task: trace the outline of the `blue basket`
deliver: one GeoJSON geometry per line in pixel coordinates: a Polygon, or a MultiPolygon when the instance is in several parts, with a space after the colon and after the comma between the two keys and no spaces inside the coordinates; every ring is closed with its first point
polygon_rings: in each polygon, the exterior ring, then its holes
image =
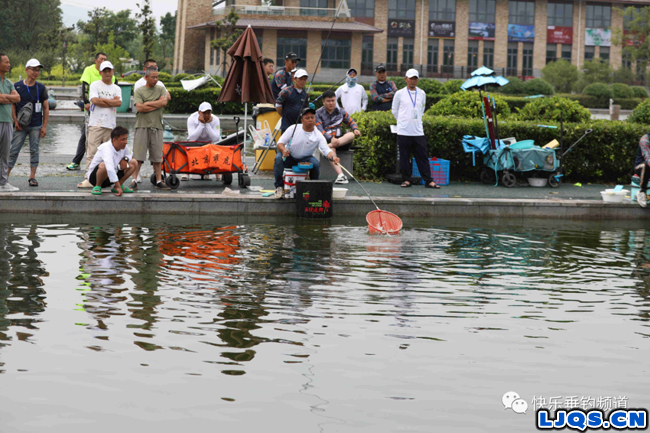
{"type": "MultiPolygon", "coordinates": [[[[444,186],[449,184],[449,179],[450,161],[434,157],[429,159],[430,170],[434,182],[439,185],[444,186]]],[[[417,177],[421,177],[416,163],[413,160],[412,176],[417,177]]],[[[424,180],[421,180],[420,184],[424,185],[424,180]]]]}

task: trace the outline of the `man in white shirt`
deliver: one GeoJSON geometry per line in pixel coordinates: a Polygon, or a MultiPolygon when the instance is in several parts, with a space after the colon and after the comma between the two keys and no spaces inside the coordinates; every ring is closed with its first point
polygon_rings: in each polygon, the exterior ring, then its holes
{"type": "Polygon", "coordinates": [[[126,186],[124,186],[127,180],[136,170],[139,166],[139,162],[132,158],[132,153],[127,146],[128,130],[122,126],[118,126],[111,131],[110,140],[100,145],[97,150],[90,164],[86,175],[89,181],[93,186],[92,195],[102,195],[102,188],[106,188],[113,184],[112,192],[119,196],[125,193],[133,193],[133,190],[126,186]]]}
{"type": "MultiPolygon", "coordinates": [[[[142,77],[134,84],[133,93],[135,96],[135,92],[141,87],[146,86],[146,81],[144,77],[142,77]]],[[[146,71],[148,67],[153,67],[157,68],[157,62],[153,59],[147,59],[144,63],[144,70],[146,71]]],[[[171,100],[171,96],[169,92],[163,82],[159,80],[156,85],[161,86],[166,90],[167,98],[168,101],[171,100]]]]}
{"type": "MultiPolygon", "coordinates": [[[[206,102],[202,102],[199,107],[198,111],[192,114],[187,121],[188,136],[187,141],[194,141],[215,143],[221,140],[220,122],[218,116],[212,116],[212,107],[210,103],[206,102]]],[[[188,174],[181,175],[181,180],[189,180],[188,174]]]]}
{"type": "Polygon", "coordinates": [[[407,87],[396,92],[392,104],[392,112],[397,122],[397,133],[400,161],[400,169],[403,180],[402,187],[410,187],[412,183],[411,176],[412,172],[410,161],[412,152],[416,163],[421,175],[425,182],[425,188],[441,188],[432,180],[427,152],[427,143],[423,128],[422,117],[424,113],[426,95],[424,91],[417,87],[419,76],[417,69],[409,69],[405,76],[407,87]]]}
{"type": "Polygon", "coordinates": [[[302,162],[308,162],[314,166],[310,171],[310,179],[317,180],[320,174],[320,161],[312,155],[318,148],[325,157],[329,160],[339,164],[340,160],[332,149],[330,149],[324,136],[315,126],[316,120],[314,109],[307,107],[301,111],[301,123],[289,126],[280,138],[277,147],[278,152],[274,163],[275,191],[275,198],[279,199],[284,196],[283,183],[283,174],[285,168],[290,168],[302,162]]]}
{"type": "Polygon", "coordinates": [[[357,73],[356,69],[352,68],[347,71],[346,83],[336,90],[336,99],[341,101],[341,105],[349,114],[353,114],[357,112],[365,111],[368,103],[368,96],[363,86],[357,84],[357,73]]]}
{"type": "MultiPolygon", "coordinates": [[[[103,79],[91,83],[89,90],[90,110],[88,136],[86,147],[86,167],[89,167],[93,159],[98,148],[101,144],[110,140],[112,130],[116,127],[116,108],[120,106],[122,102],[121,91],[120,87],[113,83],[113,64],[109,61],[104,61],[100,66],[100,74],[103,79]]],[[[93,185],[86,179],[77,185],[80,188],[89,188],[93,185]]]]}

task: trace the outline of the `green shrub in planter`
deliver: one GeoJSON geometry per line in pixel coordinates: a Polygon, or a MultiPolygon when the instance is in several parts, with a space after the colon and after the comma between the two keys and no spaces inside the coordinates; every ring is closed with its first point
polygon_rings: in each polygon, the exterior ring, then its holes
{"type": "Polygon", "coordinates": [[[585,87],[582,94],[586,95],[591,96],[602,101],[606,101],[613,97],[613,93],[611,88],[607,84],[601,83],[594,83],[585,87]]]}
{"type": "Polygon", "coordinates": [[[544,80],[539,78],[533,78],[535,79],[528,80],[523,83],[523,90],[525,94],[530,95],[554,95],[554,89],[552,85],[544,80]]]}
{"type": "Polygon", "coordinates": [[[646,89],[644,87],[640,86],[632,86],[631,89],[633,91],[635,99],[636,98],[646,98],[648,97],[648,93],[646,89]]]}
{"type": "Polygon", "coordinates": [[[519,110],[515,119],[525,121],[560,122],[562,115],[564,122],[578,123],[587,122],[591,119],[591,114],[589,110],[578,103],[569,99],[560,97],[551,97],[549,98],[538,98],[534,99],[519,110]]]}
{"type": "MultiPolygon", "coordinates": [[[[461,117],[466,118],[477,118],[482,119],[483,115],[481,100],[477,91],[462,91],[448,96],[435,104],[426,112],[428,115],[461,117]]],[[[493,95],[495,99],[500,118],[505,118],[509,116],[511,111],[508,105],[500,95],[493,95]]]]}
{"type": "Polygon", "coordinates": [[[499,87],[498,90],[500,93],[510,95],[525,95],[524,86],[524,82],[517,77],[505,77],[510,82],[503,87],[499,87]]]}
{"type": "Polygon", "coordinates": [[[444,91],[444,93],[449,94],[453,94],[458,92],[462,92],[461,88],[459,87],[466,81],[464,80],[460,80],[456,79],[454,80],[449,80],[445,82],[442,84],[444,91]]]}
{"type": "Polygon", "coordinates": [[[633,98],[634,94],[633,90],[627,85],[622,83],[615,83],[611,85],[613,97],[616,98],[633,98]]]}

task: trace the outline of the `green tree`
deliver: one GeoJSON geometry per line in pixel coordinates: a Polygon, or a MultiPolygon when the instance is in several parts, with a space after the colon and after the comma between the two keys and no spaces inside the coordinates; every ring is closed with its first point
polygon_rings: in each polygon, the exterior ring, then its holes
{"type": "Polygon", "coordinates": [[[238,14],[232,8],[229,13],[221,20],[215,22],[220,37],[212,41],[211,44],[212,48],[221,50],[223,62],[222,74],[225,78],[226,72],[227,52],[237,39],[243,32],[241,29],[237,29],[236,25],[239,18],[238,14]]]}
{"type": "Polygon", "coordinates": [[[77,29],[82,33],[88,37],[86,50],[91,51],[95,45],[107,43],[110,31],[113,31],[115,36],[115,43],[120,46],[126,46],[126,44],[136,38],[139,32],[137,20],[131,17],[131,11],[127,9],[115,13],[104,8],[96,8],[88,12],[89,21],[85,22],[81,21],[77,22],[77,29]]]}
{"type": "Polygon", "coordinates": [[[88,42],[91,47],[105,42],[104,33],[107,33],[107,19],[112,12],[111,12],[105,8],[99,8],[97,7],[88,12],[89,20],[86,22],[78,21],[77,26],[78,30],[88,36],[88,42]]]}
{"type": "Polygon", "coordinates": [[[123,71],[123,64],[120,58],[128,58],[129,54],[125,49],[115,44],[115,38],[114,33],[112,30],[109,34],[108,42],[105,44],[96,44],[94,52],[104,52],[107,56],[108,60],[112,63],[115,69],[115,74],[121,74],[123,71]]]}
{"type": "Polygon", "coordinates": [[[623,47],[623,55],[643,65],[643,71],[650,57],[650,7],[643,7],[638,10],[633,7],[628,7],[624,12],[625,32],[620,29],[615,29],[612,42],[623,47]]]}
{"type": "Polygon", "coordinates": [[[154,50],[154,46],[156,33],[155,21],[150,6],[150,0],[144,0],[141,6],[141,3],[136,4],[140,10],[140,12],[136,14],[136,18],[141,21],[139,23],[139,28],[141,31],[143,39],[143,51],[145,59],[151,57],[154,50]]]}
{"type": "Polygon", "coordinates": [[[613,79],[613,70],[609,64],[601,59],[595,58],[590,61],[585,61],[583,70],[578,81],[574,86],[574,90],[581,92],[589,85],[595,83],[611,83],[613,79]]]}
{"type": "Polygon", "coordinates": [[[41,46],[44,41],[40,36],[60,27],[62,14],[60,7],[60,0],[0,0],[0,8],[2,12],[2,25],[0,25],[0,50],[4,53],[22,51],[28,51],[34,54],[41,46]]]}
{"type": "Polygon", "coordinates": [[[558,93],[570,93],[572,86],[579,80],[579,73],[577,67],[571,64],[567,60],[559,59],[548,64],[541,70],[543,79],[552,85],[558,93]]]}
{"type": "Polygon", "coordinates": [[[166,64],[167,57],[173,53],[174,49],[175,40],[176,22],[177,17],[176,12],[173,16],[168,12],[166,15],[160,18],[161,33],[160,34],[161,46],[163,58],[164,58],[166,64]]]}

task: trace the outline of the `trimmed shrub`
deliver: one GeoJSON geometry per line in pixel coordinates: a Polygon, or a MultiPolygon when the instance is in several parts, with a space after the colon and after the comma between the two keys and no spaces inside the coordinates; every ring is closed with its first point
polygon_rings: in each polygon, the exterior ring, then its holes
{"type": "Polygon", "coordinates": [[[159,72],[159,80],[164,82],[168,82],[172,81],[172,76],[168,73],[163,72],[159,72]]]}
{"type": "Polygon", "coordinates": [[[190,76],[190,74],[182,73],[180,73],[173,76],[173,81],[180,82],[181,80],[190,76]]]}
{"type": "Polygon", "coordinates": [[[648,97],[648,93],[646,89],[644,87],[640,86],[632,86],[631,89],[633,91],[635,99],[636,98],[646,98],[648,97]]]}
{"type": "Polygon", "coordinates": [[[543,79],[554,87],[556,91],[567,93],[571,91],[571,86],[579,79],[579,73],[577,67],[570,64],[570,62],[564,59],[558,59],[558,60],[551,62],[544,67],[541,71],[543,79]]]}
{"type": "Polygon", "coordinates": [[[646,100],[646,101],[640,104],[635,108],[627,119],[628,122],[641,124],[650,125],[650,100],[646,100]]]}
{"type": "Polygon", "coordinates": [[[623,98],[625,99],[634,97],[634,93],[631,88],[627,85],[622,83],[615,83],[610,86],[612,89],[612,93],[614,98],[623,98]]]}
{"type": "MultiPolygon", "coordinates": [[[[466,118],[482,118],[483,114],[481,101],[478,92],[474,91],[462,91],[448,96],[435,104],[426,112],[428,115],[461,117],[466,118]]],[[[511,111],[509,106],[500,95],[493,95],[497,106],[498,114],[500,118],[505,118],[509,116],[511,111]]]]}
{"type": "Polygon", "coordinates": [[[419,80],[418,87],[422,89],[426,94],[440,94],[444,93],[444,89],[443,84],[436,80],[424,78],[419,80]]]}
{"type": "Polygon", "coordinates": [[[523,107],[516,116],[516,120],[527,121],[560,122],[562,115],[564,122],[577,123],[588,122],[591,118],[591,114],[589,110],[578,103],[569,99],[560,97],[553,97],[549,98],[538,98],[534,99],[523,107]]]}
{"type": "Polygon", "coordinates": [[[523,81],[517,77],[506,77],[507,80],[509,80],[509,83],[502,87],[499,87],[498,90],[500,93],[510,95],[521,95],[525,94],[524,85],[523,81]]]}
{"type": "Polygon", "coordinates": [[[554,89],[552,85],[544,80],[539,78],[533,78],[535,79],[528,80],[523,83],[523,90],[526,95],[554,95],[554,89]]]}
{"type": "Polygon", "coordinates": [[[398,77],[394,76],[392,77],[388,77],[387,80],[389,81],[393,81],[398,89],[402,89],[402,88],[406,87],[406,83],[404,77],[398,77]]]}
{"type": "Polygon", "coordinates": [[[444,93],[449,94],[453,94],[458,92],[462,92],[461,88],[459,87],[466,81],[464,80],[455,79],[453,80],[449,80],[445,82],[442,84],[444,92],[444,93]]]}
{"type": "Polygon", "coordinates": [[[585,95],[591,96],[599,100],[603,100],[608,102],[608,101],[613,95],[612,89],[606,84],[602,83],[594,83],[585,87],[582,93],[585,95]]]}

